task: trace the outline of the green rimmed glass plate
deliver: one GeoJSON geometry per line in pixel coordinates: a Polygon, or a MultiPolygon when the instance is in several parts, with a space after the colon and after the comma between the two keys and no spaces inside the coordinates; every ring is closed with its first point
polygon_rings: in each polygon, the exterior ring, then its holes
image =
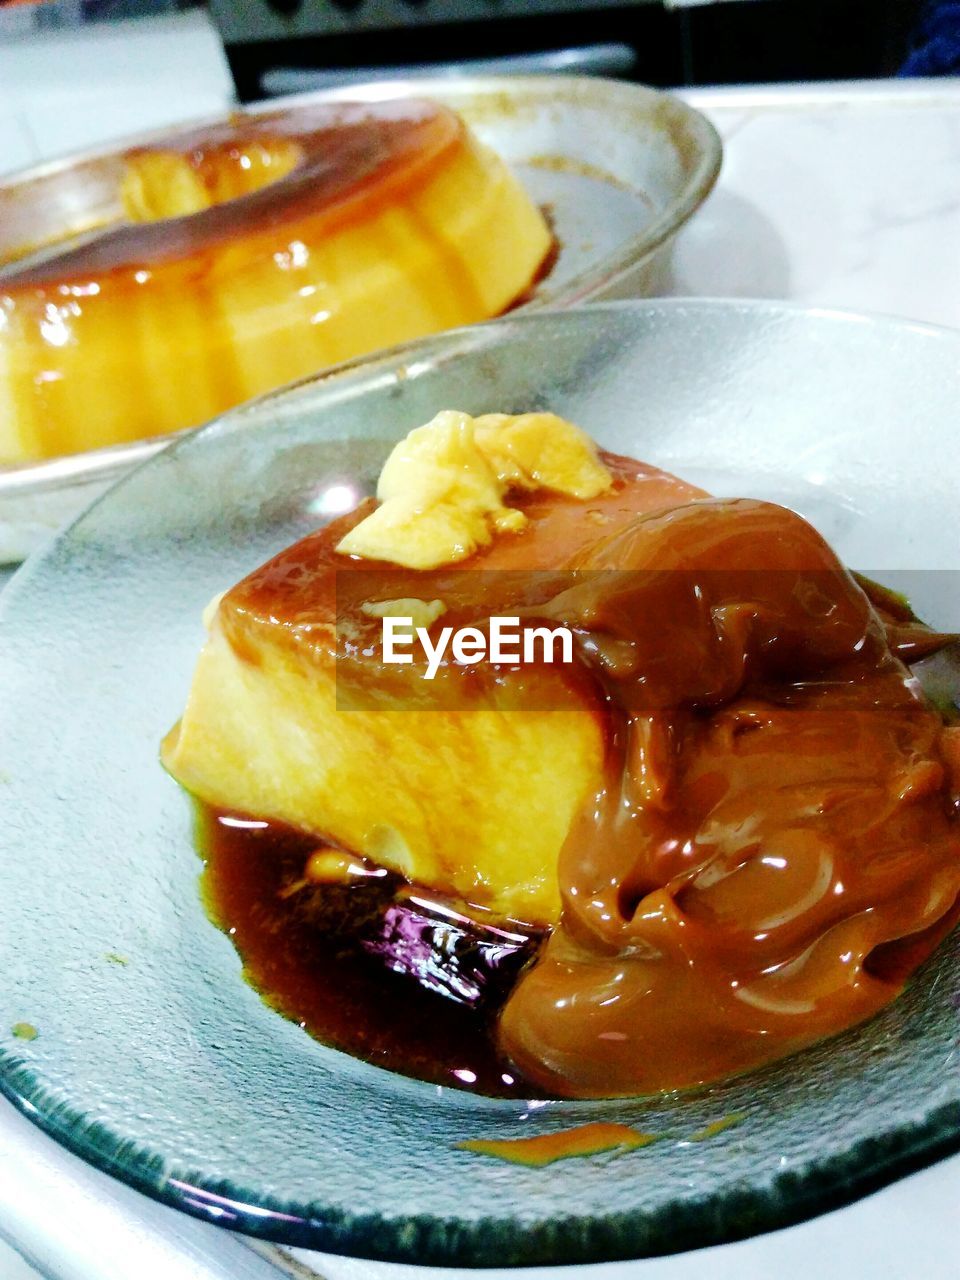
{"type": "Polygon", "coordinates": [[[871,1023],[771,1069],[688,1095],[625,1102],[545,1103],[487,1100],[405,1079],[323,1047],[271,1011],[243,981],[233,946],[203,915],[187,800],[157,765],[157,742],[181,709],[202,635],[200,612],[208,597],[372,485],[392,441],[445,406],[481,411],[549,407],[578,421],[609,447],[648,458],[715,490],[786,501],[810,516],[851,564],[880,576],[906,573],[921,613],[942,627],[960,625],[960,513],[954,437],[960,390],[960,336],[920,326],[762,304],[675,302],[622,304],[511,319],[423,342],[264,399],[183,440],[125,480],[17,575],[0,606],[0,787],[4,816],[0,895],[0,1086],[31,1118],[93,1163],[185,1211],[277,1241],[394,1260],[479,1265],[589,1261],[698,1247],[805,1218],[960,1146],[960,1069],[957,1058],[960,947],[951,937],[896,1004],[871,1023]],[[523,1169],[459,1149],[463,1139],[529,1136],[599,1119],[631,1124],[661,1139],[646,1148],[523,1169]],[[13,1035],[15,1023],[35,1027],[35,1040],[13,1035]]]}

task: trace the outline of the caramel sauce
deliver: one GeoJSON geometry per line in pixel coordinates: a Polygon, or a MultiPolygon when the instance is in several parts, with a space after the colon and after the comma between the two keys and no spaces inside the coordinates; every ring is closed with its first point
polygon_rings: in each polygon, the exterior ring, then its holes
{"type": "Polygon", "coordinates": [[[547,253],[541,262],[530,282],[528,288],[518,295],[504,310],[501,314],[508,314],[528,304],[536,298],[539,288],[551,275],[558,262],[564,246],[557,232],[556,221],[552,206],[548,205],[540,205],[540,211],[551,233],[551,243],[547,253]]]}
{"type": "Polygon", "coordinates": [[[643,1132],[625,1124],[602,1122],[595,1122],[547,1134],[517,1139],[468,1139],[457,1144],[460,1149],[530,1167],[543,1167],[563,1159],[585,1157],[612,1151],[622,1151],[646,1147],[658,1141],[658,1135],[643,1132]]]}
{"type": "MultiPolygon", "coordinates": [[[[232,588],[224,598],[221,618],[233,642],[242,645],[246,626],[273,623],[296,651],[323,659],[337,654],[336,623],[348,621],[364,640],[378,637],[380,622],[364,616],[359,608],[364,602],[413,595],[423,599],[441,598],[448,607],[443,620],[477,612],[477,605],[505,605],[525,590],[528,598],[547,598],[556,585],[570,580],[567,566],[589,537],[597,538],[628,528],[637,517],[705,495],[702,490],[645,463],[603,451],[599,455],[614,479],[610,490],[587,502],[541,490],[513,496],[510,504],[525,513],[529,523],[520,536],[499,536],[486,548],[454,567],[415,572],[375,561],[344,556],[335,551],[338,542],[376,507],[373,499],[363,499],[355,509],[285,549],[232,588]]],[[[385,670],[378,656],[362,644],[356,656],[371,681],[381,681],[385,670]]]]}
{"type": "MultiPolygon", "coordinates": [[[[531,522],[522,534],[501,536],[460,569],[413,573],[337,555],[335,544],[369,509],[369,503],[282,553],[227,594],[219,616],[238,654],[249,626],[271,624],[304,659],[327,662],[337,654],[337,619],[349,618],[358,638],[343,678],[386,701],[396,695],[373,644],[374,623],[359,612],[363,600],[408,596],[447,601],[445,621],[474,621],[505,611],[572,627],[579,641],[574,672],[540,668],[524,674],[525,687],[569,681],[606,728],[606,760],[598,786],[570,831],[558,862],[563,914],[543,947],[526,949],[505,984],[492,983],[482,1011],[450,1012],[441,1034],[430,1031],[438,1003],[422,991],[394,1001],[382,984],[393,979],[340,939],[340,967],[310,943],[301,907],[281,893],[310,852],[300,836],[208,833],[209,879],[218,917],[233,933],[256,986],[321,1038],[424,1079],[448,1081],[464,1065],[479,1092],[501,1092],[505,1075],[521,1090],[580,1097],[639,1094],[694,1085],[758,1067],[861,1022],[890,1002],[955,920],[960,881],[958,734],[923,697],[905,662],[948,644],[881,593],[868,594],[808,523],[784,508],[749,500],[716,500],[643,464],[604,454],[616,480],[610,493],[586,504],[538,493],[517,499],[531,522]]],[[[516,678],[507,670],[483,677],[501,685],[516,678]]],[[[463,670],[450,664],[445,679],[463,680],[463,670]]]]}
{"type": "Polygon", "coordinates": [[[951,776],[943,741],[950,733],[893,650],[877,609],[815,531],[793,512],[762,502],[701,500],[653,515],[583,551],[573,584],[539,613],[577,628],[610,715],[604,782],[568,835],[558,867],[563,903],[561,922],[505,1006],[499,1034],[508,1055],[544,1087],[575,1096],[631,1094],[698,1084],[759,1066],[867,1019],[895,997],[908,974],[894,957],[909,957],[910,972],[937,944],[960,891],[959,779],[951,776]]]}
{"type": "MultiPolygon", "coordinates": [[[[244,256],[253,258],[274,243],[278,223],[295,223],[309,214],[314,234],[329,233],[345,221],[355,221],[369,213],[371,204],[384,205],[431,167],[462,137],[463,127],[455,114],[434,104],[415,100],[372,107],[355,104],[321,105],[309,110],[271,112],[178,134],[162,150],[184,156],[212,188],[224,188],[212,207],[160,219],[118,223],[104,229],[93,239],[19,270],[15,261],[0,273],[0,283],[19,290],[76,280],[84,282],[122,276],[135,286],[134,272],[163,266],[230,242],[245,239],[244,256]],[[262,150],[277,151],[285,143],[295,145],[302,158],[279,178],[232,197],[230,188],[239,185],[231,175],[233,169],[259,168],[262,150]],[[270,240],[259,243],[248,238],[265,233],[270,240]]],[[[130,150],[131,159],[149,154],[145,147],[130,150]]],[[[200,275],[213,266],[210,261],[200,267],[200,275]]]]}
{"type": "Polygon", "coordinates": [[[273,1007],[321,1041],[385,1068],[434,1083],[496,1096],[540,1096],[540,1091],[507,1061],[495,1045],[494,1022],[508,991],[539,940],[512,927],[478,926],[448,904],[425,893],[411,895],[397,876],[358,877],[353,883],[312,885],[304,882],[304,868],[319,842],[287,828],[218,812],[198,805],[198,841],[205,863],[202,892],[212,919],[229,934],[243,960],[245,977],[273,1007]]]}
{"type": "Polygon", "coordinates": [[[731,1128],[738,1126],[745,1118],[745,1113],[732,1113],[708,1124],[690,1135],[688,1141],[697,1142],[708,1141],[731,1128]]]}
{"type": "MultiPolygon", "coordinates": [[[[586,1157],[613,1152],[641,1149],[662,1140],[666,1135],[648,1133],[626,1124],[606,1122],[594,1122],[527,1138],[509,1139],[468,1139],[457,1144],[460,1149],[528,1167],[545,1167],[559,1160],[586,1157]]],[[[733,1113],[711,1123],[689,1135],[687,1142],[707,1141],[736,1126],[744,1119],[743,1113],[733,1113]]]]}

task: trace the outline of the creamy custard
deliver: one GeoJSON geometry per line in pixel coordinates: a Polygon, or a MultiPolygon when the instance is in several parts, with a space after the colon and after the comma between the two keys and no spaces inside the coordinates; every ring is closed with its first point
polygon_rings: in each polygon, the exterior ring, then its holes
{"type": "Polygon", "coordinates": [[[552,249],[548,224],[502,161],[476,139],[454,113],[436,104],[414,101],[373,104],[332,104],[267,113],[172,137],[166,145],[128,152],[117,195],[127,220],[93,231],[76,247],[47,246],[38,259],[0,265],[0,465],[104,446],[197,425],[244,400],[352,356],[503,312],[528,290],[552,249]]]}

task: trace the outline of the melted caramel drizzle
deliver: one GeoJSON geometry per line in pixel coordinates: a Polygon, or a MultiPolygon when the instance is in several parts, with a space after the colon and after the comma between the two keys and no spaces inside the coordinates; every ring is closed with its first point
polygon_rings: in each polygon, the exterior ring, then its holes
{"type": "Polygon", "coordinates": [[[575,822],[559,860],[563,919],[509,999],[501,1019],[501,1042],[510,1057],[541,1086],[574,1096],[633,1094],[700,1083],[758,1066],[868,1018],[896,995],[905,976],[870,972],[874,949],[907,939],[914,965],[931,950],[960,890],[960,830],[942,743],[945,727],[891,647],[871,601],[814,530],[795,514],[765,502],[708,500],[653,514],[592,548],[579,559],[575,583],[539,613],[574,627],[607,706],[609,741],[603,785],[575,822]]]}
{"type": "Polygon", "coordinates": [[[658,1141],[658,1135],[643,1132],[624,1124],[601,1122],[594,1122],[547,1134],[515,1139],[468,1139],[457,1144],[460,1149],[530,1167],[543,1167],[563,1159],[585,1157],[611,1151],[622,1151],[642,1148],[658,1141]]]}
{"type": "MultiPolygon", "coordinates": [[[[647,1133],[625,1123],[593,1122],[546,1134],[514,1139],[468,1139],[457,1144],[459,1149],[529,1167],[544,1167],[562,1159],[583,1158],[605,1153],[641,1149],[662,1140],[667,1135],[647,1133]]],[[[745,1120],[745,1113],[733,1113],[708,1124],[690,1135],[686,1142],[706,1142],[745,1120]]]]}

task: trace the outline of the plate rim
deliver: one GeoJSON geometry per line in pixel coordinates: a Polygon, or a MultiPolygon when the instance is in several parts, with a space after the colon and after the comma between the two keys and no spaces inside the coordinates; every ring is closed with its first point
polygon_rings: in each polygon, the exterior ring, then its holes
{"type": "Polygon", "coordinates": [[[633,1210],[598,1216],[557,1215],[532,1223],[493,1213],[471,1222],[419,1213],[389,1219],[377,1213],[356,1216],[318,1201],[291,1202],[255,1192],[227,1179],[206,1180],[194,1173],[168,1179],[157,1156],[148,1149],[131,1150],[129,1140],[114,1138],[101,1126],[57,1102],[44,1114],[42,1088],[28,1098],[15,1087],[15,1080],[31,1073],[23,1064],[9,1073],[0,1057],[0,1094],[50,1138],[91,1166],[168,1207],[224,1229],[273,1244],[374,1261],[436,1267],[494,1268],[597,1264],[649,1259],[731,1244],[796,1225],[851,1204],[960,1151],[960,1100],[940,1105],[920,1123],[899,1125],[879,1136],[865,1139],[825,1162],[807,1161],[803,1167],[776,1174],[766,1188],[721,1189],[689,1203],[669,1202],[655,1211],[633,1210]]]}

